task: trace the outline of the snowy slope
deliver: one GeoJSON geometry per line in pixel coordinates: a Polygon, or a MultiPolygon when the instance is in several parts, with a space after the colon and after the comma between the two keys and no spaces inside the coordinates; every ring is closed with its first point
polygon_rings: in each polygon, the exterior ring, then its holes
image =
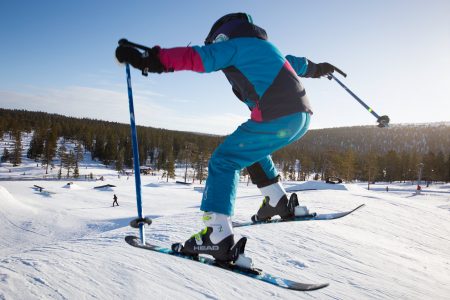
{"type": "MultiPolygon", "coordinates": [[[[366,191],[365,185],[351,184],[333,186],[314,182],[298,183],[285,183],[288,189],[319,188],[315,190],[299,192],[300,200],[312,210],[319,212],[344,211],[365,202],[364,208],[345,218],[332,221],[319,221],[255,226],[236,229],[236,234],[248,237],[247,254],[253,258],[255,265],[271,273],[306,282],[330,282],[329,288],[307,293],[288,291],[232,273],[157,253],[153,253],[128,246],[123,239],[127,234],[138,234],[126,224],[136,215],[133,179],[111,177],[105,182],[77,182],[78,189],[66,189],[64,181],[0,181],[0,299],[121,299],[135,297],[158,299],[265,299],[271,297],[282,299],[304,298],[323,299],[450,299],[450,185],[431,186],[420,195],[414,195],[411,185],[390,185],[390,193],[384,192],[385,185],[373,186],[376,190],[366,191]],[[112,191],[99,191],[92,188],[105,183],[117,185],[112,191]],[[54,193],[45,194],[31,188],[35,183],[54,193]],[[118,195],[120,207],[111,208],[113,192],[118,195]]],[[[202,227],[199,206],[201,194],[192,187],[171,183],[159,182],[157,177],[143,176],[144,212],[155,220],[147,230],[148,241],[169,247],[171,241],[183,241],[202,227]]],[[[245,220],[253,214],[261,200],[256,187],[242,183],[238,195],[235,220],[245,220]]]]}

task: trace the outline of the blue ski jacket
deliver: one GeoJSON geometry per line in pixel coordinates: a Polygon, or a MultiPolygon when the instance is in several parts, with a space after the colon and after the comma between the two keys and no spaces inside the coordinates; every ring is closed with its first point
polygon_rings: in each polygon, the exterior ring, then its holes
{"type": "Polygon", "coordinates": [[[290,55],[285,56],[271,43],[266,40],[255,37],[242,37],[203,46],[183,47],[164,49],[160,49],[159,56],[162,63],[167,71],[191,70],[198,72],[212,72],[222,70],[229,81],[236,96],[248,106],[251,111],[251,119],[258,122],[269,121],[280,117],[299,112],[313,113],[304,87],[298,77],[306,74],[308,66],[308,60],[304,57],[298,57],[290,55]]]}

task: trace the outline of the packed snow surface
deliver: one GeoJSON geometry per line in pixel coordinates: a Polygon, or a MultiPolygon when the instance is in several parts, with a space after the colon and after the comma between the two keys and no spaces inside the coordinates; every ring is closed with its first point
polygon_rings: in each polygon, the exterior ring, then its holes
{"type": "MultiPolygon", "coordinates": [[[[134,298],[157,299],[421,299],[450,299],[450,185],[432,185],[416,195],[412,184],[389,184],[389,193],[385,189],[387,184],[372,185],[370,190],[363,184],[330,185],[318,182],[284,182],[287,190],[305,190],[298,193],[301,204],[318,213],[345,211],[364,203],[365,207],[342,219],[252,226],[235,229],[235,235],[248,237],[246,252],[253,259],[254,265],[270,273],[302,282],[315,283],[330,282],[330,287],[309,293],[286,290],[240,275],[175,257],[134,248],[125,243],[124,237],[131,234],[138,235],[137,231],[128,226],[129,221],[136,216],[136,207],[133,177],[110,175],[103,181],[76,181],[68,189],[64,180],[16,181],[0,181],[0,299],[130,299],[134,298]],[[93,189],[103,183],[117,186],[110,190],[93,189]],[[118,196],[119,207],[112,207],[114,193],[118,196]],[[35,185],[45,188],[41,192],[35,185]]],[[[160,180],[158,176],[142,176],[144,213],[153,219],[153,224],[146,228],[146,241],[167,247],[173,242],[184,241],[203,227],[199,207],[201,199],[201,185],[188,186],[160,180]]],[[[260,205],[261,197],[256,187],[243,181],[238,190],[234,220],[247,221],[260,205]]]]}

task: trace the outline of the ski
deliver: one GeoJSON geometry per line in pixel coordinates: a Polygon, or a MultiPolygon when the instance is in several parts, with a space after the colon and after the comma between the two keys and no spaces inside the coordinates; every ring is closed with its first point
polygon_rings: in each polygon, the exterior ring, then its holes
{"type": "Polygon", "coordinates": [[[173,250],[148,243],[144,244],[141,244],[139,238],[134,236],[126,236],[125,241],[132,246],[139,248],[166,254],[193,261],[230,271],[236,273],[286,289],[300,291],[311,291],[320,289],[328,286],[328,283],[320,284],[316,284],[302,283],[272,275],[264,272],[260,269],[254,268],[249,269],[243,268],[231,263],[218,262],[212,258],[201,256],[194,257],[186,255],[182,253],[173,251],[173,250]]]}
{"type": "Polygon", "coordinates": [[[351,210],[343,212],[334,213],[330,213],[320,214],[314,213],[303,216],[299,216],[291,219],[283,219],[279,218],[273,219],[266,221],[259,221],[255,222],[251,221],[237,222],[233,222],[233,227],[241,227],[254,225],[267,224],[281,223],[290,222],[304,221],[325,220],[331,220],[341,218],[346,216],[352,213],[365,205],[366,204],[362,204],[357,207],[351,210]]]}

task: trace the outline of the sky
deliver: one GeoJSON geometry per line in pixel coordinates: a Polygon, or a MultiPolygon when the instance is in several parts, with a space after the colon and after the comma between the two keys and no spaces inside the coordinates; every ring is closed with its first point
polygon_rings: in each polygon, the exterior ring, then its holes
{"type": "MultiPolygon", "coordinates": [[[[341,80],[380,115],[389,115],[392,123],[416,123],[450,121],[450,0],[389,0],[367,1],[356,0],[278,1],[196,1],[120,1],[110,0],[86,1],[24,1],[1,1],[0,8],[0,108],[22,109],[129,123],[128,100],[124,67],[116,62],[114,52],[120,37],[149,46],[159,45],[166,48],[202,44],[213,23],[223,15],[233,12],[247,12],[253,17],[254,23],[267,31],[269,38],[283,53],[307,58],[314,62],[329,62],[338,67],[349,75],[341,80]]],[[[228,134],[250,117],[246,106],[236,99],[227,80],[221,72],[202,74],[186,71],[143,77],[138,70],[133,70],[132,79],[137,125],[216,134],[228,134]]],[[[310,129],[377,124],[375,118],[360,105],[335,82],[323,79],[302,79],[314,111],[310,129]]]]}

